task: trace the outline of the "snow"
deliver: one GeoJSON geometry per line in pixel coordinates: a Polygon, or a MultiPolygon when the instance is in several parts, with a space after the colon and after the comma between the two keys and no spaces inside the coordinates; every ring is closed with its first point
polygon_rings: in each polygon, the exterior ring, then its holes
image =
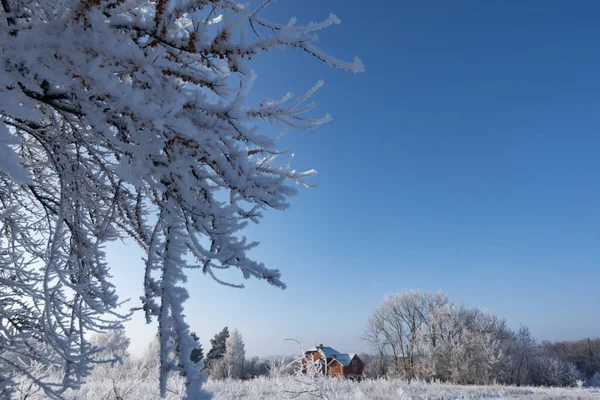
{"type": "Polygon", "coordinates": [[[319,352],[324,358],[328,359],[335,358],[338,362],[344,366],[349,366],[356,353],[342,353],[330,347],[324,346],[322,347],[314,347],[307,350],[307,352],[319,352]]]}
{"type": "Polygon", "coordinates": [[[408,382],[399,380],[367,380],[360,382],[356,382],[340,379],[325,379],[314,387],[309,387],[290,378],[283,377],[275,379],[262,378],[250,381],[209,381],[205,388],[212,393],[214,400],[228,400],[234,398],[240,400],[254,400],[270,398],[277,399],[294,399],[305,400],[319,398],[335,400],[447,400],[451,399],[478,400],[488,399],[535,400],[591,400],[600,398],[600,388],[579,389],[575,388],[546,388],[503,386],[499,385],[481,386],[465,386],[415,381],[408,382]]]}
{"type": "MultiPolygon", "coordinates": [[[[590,400],[600,398],[600,387],[577,387],[576,382],[569,388],[496,385],[459,385],[413,379],[409,381],[401,379],[365,379],[359,382],[337,377],[328,377],[314,370],[308,369],[296,360],[284,368],[276,368],[276,364],[271,364],[270,377],[263,376],[250,380],[209,378],[202,388],[212,400],[313,399],[345,400],[460,400],[506,399],[516,400],[524,399],[543,400],[590,400]]],[[[121,362],[98,364],[80,388],[68,389],[61,398],[65,400],[98,400],[107,398],[159,400],[161,392],[158,381],[160,352],[159,341],[154,340],[142,358],[137,359],[124,355],[121,362]]],[[[106,335],[93,341],[108,347],[99,357],[108,360],[118,354],[125,355],[128,341],[123,335],[106,335]]],[[[184,399],[186,391],[186,377],[174,371],[166,377],[166,400],[184,399]]],[[[45,393],[29,386],[21,398],[37,400],[45,399],[45,393]]],[[[22,388],[27,388],[28,379],[24,377],[20,382],[22,388]]],[[[242,353],[238,350],[230,353],[242,353]]]]}
{"type": "Polygon", "coordinates": [[[340,354],[336,355],[335,359],[341,364],[344,366],[349,366],[352,360],[352,358],[356,355],[353,353],[349,354],[340,354]]]}
{"type": "MultiPolygon", "coordinates": [[[[260,378],[248,381],[234,380],[209,380],[203,387],[213,395],[213,400],[232,400],[296,399],[301,400],[327,399],[332,400],[469,400],[499,399],[510,400],[596,400],[600,398],[600,388],[546,388],[493,385],[487,386],[466,386],[437,383],[428,383],[414,380],[410,382],[399,380],[367,380],[360,382],[331,378],[320,380],[313,385],[308,385],[293,378],[284,376],[277,378],[260,378]]],[[[105,399],[112,394],[120,394],[122,399],[160,400],[157,384],[151,379],[105,379],[86,384],[78,391],[69,391],[64,395],[64,400],[96,400],[105,399]]],[[[172,375],[169,379],[169,390],[165,400],[180,400],[185,390],[184,379],[172,375]]],[[[43,395],[27,397],[33,400],[43,400],[43,395]]]]}
{"type": "Polygon", "coordinates": [[[325,358],[331,358],[335,355],[341,354],[338,351],[330,347],[324,346],[322,347],[315,347],[308,350],[306,351],[311,352],[318,352],[322,354],[325,358]]]}

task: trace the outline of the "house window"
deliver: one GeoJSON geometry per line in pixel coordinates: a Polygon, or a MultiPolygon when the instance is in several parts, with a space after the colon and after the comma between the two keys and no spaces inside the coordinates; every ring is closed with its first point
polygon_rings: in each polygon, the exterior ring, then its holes
{"type": "Polygon", "coordinates": [[[357,360],[352,360],[352,368],[355,372],[357,369],[357,360]]]}

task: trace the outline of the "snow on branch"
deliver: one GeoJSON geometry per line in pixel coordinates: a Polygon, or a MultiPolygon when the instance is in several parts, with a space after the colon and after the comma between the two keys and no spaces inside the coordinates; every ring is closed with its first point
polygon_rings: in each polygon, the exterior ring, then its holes
{"type": "MultiPolygon", "coordinates": [[[[286,209],[298,185],[310,186],[306,180],[317,172],[293,170],[289,160],[280,162],[279,157],[287,152],[277,148],[277,141],[260,130],[265,122],[293,129],[310,129],[330,120],[330,115],[314,116],[313,94],[324,84],[320,82],[296,100],[290,93],[277,100],[265,100],[257,105],[247,101],[255,76],[250,63],[261,53],[288,47],[300,49],[331,66],[354,72],[365,70],[358,58],[345,63],[316,47],[317,32],[341,22],[333,14],[321,22],[297,25],[294,20],[283,26],[260,17],[269,0],[253,10],[233,0],[116,0],[4,0],[0,2],[0,233],[0,280],[8,283],[0,288],[2,316],[0,348],[63,371],[62,389],[78,385],[90,372],[95,347],[86,339],[86,332],[113,329],[127,316],[115,313],[120,304],[103,251],[107,243],[123,237],[132,237],[146,253],[142,307],[148,320],[155,318],[159,321],[162,394],[168,374],[175,370],[187,378],[186,399],[205,398],[198,368],[185,361],[193,347],[184,315],[186,273],[200,270],[218,282],[228,284],[215,274],[220,269],[238,268],[244,279],[257,278],[284,289],[281,273],[249,258],[249,250],[258,244],[240,236],[247,223],[258,223],[265,209],[286,209]],[[178,342],[178,358],[173,355],[172,341],[178,342]],[[188,265],[188,254],[195,260],[188,265]]],[[[18,372],[8,361],[0,367],[0,380],[10,383],[18,372]]],[[[49,394],[55,389],[37,380],[49,394]]]]}

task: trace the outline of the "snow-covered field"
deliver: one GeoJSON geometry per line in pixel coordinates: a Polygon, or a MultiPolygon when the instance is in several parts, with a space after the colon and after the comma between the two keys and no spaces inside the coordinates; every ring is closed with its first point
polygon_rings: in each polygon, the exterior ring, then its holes
{"type": "Polygon", "coordinates": [[[416,400],[485,399],[530,399],[541,400],[578,399],[582,400],[600,399],[600,388],[545,388],[493,386],[465,386],[418,382],[408,382],[396,380],[386,380],[355,382],[333,379],[329,379],[313,386],[300,383],[290,384],[290,380],[285,378],[277,379],[259,379],[252,381],[210,381],[206,386],[213,394],[215,400],[236,399],[242,400],[275,399],[311,399],[320,398],[332,400],[389,400],[412,399],[416,400]]]}
{"type": "MultiPolygon", "coordinates": [[[[292,377],[271,378],[261,378],[250,381],[229,380],[209,381],[204,388],[212,393],[215,400],[297,399],[301,400],[316,399],[339,400],[449,400],[468,399],[472,400],[487,399],[581,400],[600,399],[600,388],[559,388],[513,387],[496,385],[492,386],[464,386],[439,383],[409,382],[398,380],[383,380],[356,382],[335,379],[299,380],[292,377]]],[[[69,393],[65,398],[75,400],[91,399],[152,400],[160,399],[155,381],[144,380],[130,381],[124,380],[112,381],[106,380],[86,383],[79,391],[69,393]]],[[[180,399],[184,392],[183,380],[171,377],[169,387],[168,400],[180,399]]]]}

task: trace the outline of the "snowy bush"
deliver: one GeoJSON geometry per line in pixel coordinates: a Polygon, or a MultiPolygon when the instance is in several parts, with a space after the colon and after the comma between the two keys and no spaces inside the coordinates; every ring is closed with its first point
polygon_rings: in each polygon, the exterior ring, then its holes
{"type": "Polygon", "coordinates": [[[548,354],[543,354],[537,358],[532,368],[531,374],[533,383],[540,386],[570,386],[574,385],[576,381],[580,379],[581,375],[574,364],[570,362],[548,354]]]}
{"type": "Polygon", "coordinates": [[[280,378],[291,375],[295,372],[294,360],[290,361],[286,361],[285,359],[278,360],[280,359],[271,358],[273,359],[268,360],[266,365],[268,374],[268,377],[273,378],[280,378]]]}

